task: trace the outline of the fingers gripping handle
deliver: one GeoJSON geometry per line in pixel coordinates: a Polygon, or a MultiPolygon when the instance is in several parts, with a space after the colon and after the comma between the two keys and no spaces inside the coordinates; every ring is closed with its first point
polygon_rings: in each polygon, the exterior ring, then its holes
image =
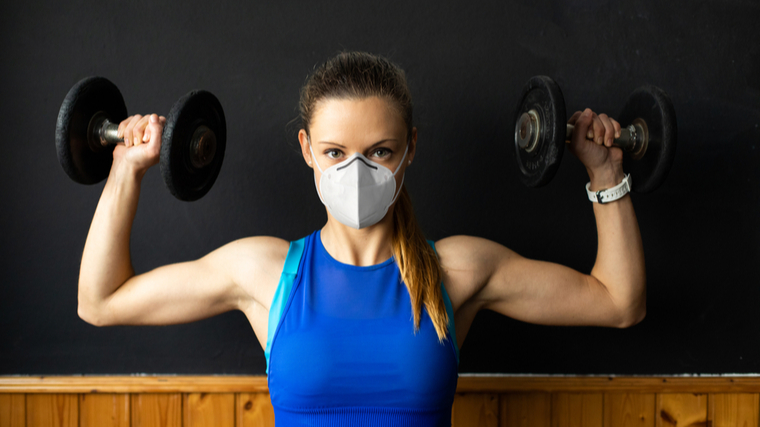
{"type": "MultiPolygon", "coordinates": [[[[648,130],[645,122],[640,119],[635,119],[632,124],[625,128],[621,128],[620,133],[620,137],[614,139],[613,144],[628,153],[633,159],[637,160],[643,157],[646,151],[648,144],[648,130]]],[[[574,129],[574,125],[567,123],[566,140],[569,140],[574,129]]]]}

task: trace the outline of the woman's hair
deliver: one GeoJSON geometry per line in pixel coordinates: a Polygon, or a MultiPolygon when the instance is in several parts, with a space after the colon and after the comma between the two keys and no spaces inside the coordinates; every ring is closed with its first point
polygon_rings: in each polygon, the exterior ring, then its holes
{"type": "MultiPolygon", "coordinates": [[[[413,126],[412,121],[413,103],[403,70],[383,57],[361,52],[343,52],[330,59],[315,70],[301,90],[299,107],[302,126],[308,134],[312,119],[319,102],[328,99],[361,99],[375,96],[385,100],[402,116],[407,128],[407,144],[411,137],[413,126]]],[[[445,339],[449,320],[443,300],[441,289],[442,276],[440,263],[433,248],[428,244],[416,220],[406,187],[402,187],[395,203],[393,214],[394,231],[392,245],[393,254],[411,298],[415,334],[419,328],[423,303],[426,308],[441,342],[445,339]]]]}

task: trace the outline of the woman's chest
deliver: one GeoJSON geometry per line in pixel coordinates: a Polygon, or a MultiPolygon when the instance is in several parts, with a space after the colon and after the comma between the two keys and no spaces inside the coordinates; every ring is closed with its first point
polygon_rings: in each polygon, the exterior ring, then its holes
{"type": "Polygon", "coordinates": [[[457,364],[454,350],[450,341],[439,342],[431,324],[423,324],[415,334],[411,319],[318,319],[293,316],[281,324],[271,351],[269,371],[270,392],[273,399],[289,407],[310,406],[340,406],[365,405],[369,402],[381,406],[436,407],[449,404],[456,387],[457,364]]]}

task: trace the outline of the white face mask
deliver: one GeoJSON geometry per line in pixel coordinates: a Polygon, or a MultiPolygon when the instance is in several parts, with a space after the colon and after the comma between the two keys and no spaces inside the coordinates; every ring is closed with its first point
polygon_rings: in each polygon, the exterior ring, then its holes
{"type": "Polygon", "coordinates": [[[360,153],[356,153],[342,162],[332,166],[323,171],[316,159],[309,141],[310,150],[315,162],[322,175],[320,181],[315,183],[322,202],[336,219],[343,224],[353,228],[359,229],[373,225],[380,221],[397,198],[395,177],[404,161],[408,150],[408,143],[400,164],[394,172],[387,168],[368,159],[360,153]]]}

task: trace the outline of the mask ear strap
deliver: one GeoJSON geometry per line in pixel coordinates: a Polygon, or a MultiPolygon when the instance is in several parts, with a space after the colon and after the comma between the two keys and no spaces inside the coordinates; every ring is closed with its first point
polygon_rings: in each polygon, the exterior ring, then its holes
{"type": "MultiPolygon", "coordinates": [[[[324,199],[322,198],[320,188],[319,189],[319,184],[317,181],[316,174],[314,177],[315,186],[317,190],[318,195],[323,205],[327,206],[324,199]]],[[[307,135],[307,140],[309,143],[310,153],[311,151],[313,161],[317,166],[321,173],[323,173],[314,155],[311,145],[309,137],[307,135]]]]}
{"type": "MultiPolygon", "coordinates": [[[[408,152],[409,143],[408,145],[407,143],[404,154],[400,163],[395,171],[394,170],[393,176],[395,176],[400,169],[403,164],[403,163],[408,152]]],[[[403,182],[403,177],[402,180],[403,182]]]]}
{"type": "MultiPolygon", "coordinates": [[[[402,181],[400,185],[399,186],[399,190],[395,195],[389,206],[393,205],[397,199],[403,187],[404,180],[405,178],[405,173],[402,177],[402,181]]],[[[404,154],[400,163],[395,172],[394,172],[392,176],[395,177],[395,176],[402,166],[408,151],[409,144],[407,144],[405,150],[404,154]]]]}
{"type": "Polygon", "coordinates": [[[389,207],[394,204],[398,197],[403,187],[404,180],[405,176],[405,173],[403,177],[402,175],[402,181],[400,185],[399,186],[399,190],[394,197],[390,204],[388,205],[389,207]]]}
{"type": "Polygon", "coordinates": [[[314,162],[317,166],[321,173],[325,173],[324,172],[319,165],[317,160],[313,152],[312,145],[309,137],[307,134],[307,139],[309,146],[311,155],[314,162]]]}

